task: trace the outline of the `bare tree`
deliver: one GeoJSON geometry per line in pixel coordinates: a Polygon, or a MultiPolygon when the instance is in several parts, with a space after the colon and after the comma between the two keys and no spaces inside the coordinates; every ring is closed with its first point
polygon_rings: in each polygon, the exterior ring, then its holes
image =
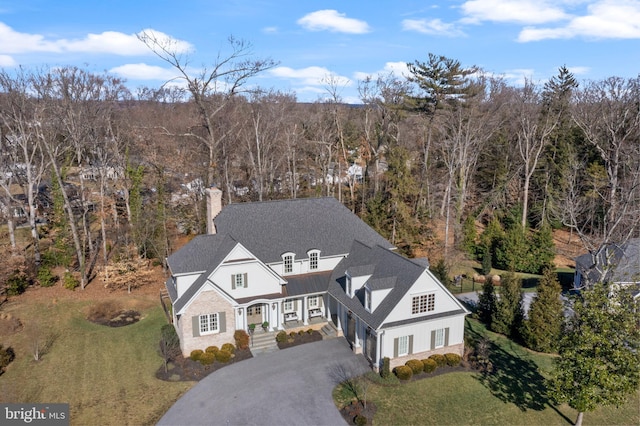
{"type": "Polygon", "coordinates": [[[219,128],[216,123],[219,115],[232,97],[241,92],[249,79],[275,66],[276,62],[270,59],[256,59],[252,57],[252,45],[246,41],[230,37],[228,41],[230,52],[226,54],[219,53],[210,66],[206,66],[199,70],[194,70],[189,66],[190,60],[177,41],[169,38],[159,36],[151,31],[143,31],[137,36],[154,53],[161,59],[173,67],[178,73],[177,79],[184,82],[197,109],[200,119],[199,132],[192,128],[185,134],[196,139],[208,149],[208,171],[205,185],[211,185],[219,179],[218,150],[220,141],[224,136],[226,130],[219,128]]]}

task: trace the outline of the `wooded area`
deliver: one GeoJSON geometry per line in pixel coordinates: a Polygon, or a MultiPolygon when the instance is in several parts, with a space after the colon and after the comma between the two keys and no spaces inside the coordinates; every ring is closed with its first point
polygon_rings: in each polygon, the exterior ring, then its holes
{"type": "Polygon", "coordinates": [[[204,232],[203,189],[214,184],[223,190],[225,203],[316,196],[334,196],[410,256],[434,238],[433,219],[445,224],[440,257],[457,250],[508,269],[542,272],[545,256],[530,248],[548,249],[550,229],[565,227],[576,233],[596,261],[607,244],[638,236],[640,160],[640,77],[578,82],[565,67],[543,85],[530,81],[518,87],[450,58],[430,54],[426,60],[408,64],[411,75],[409,79],[391,75],[359,82],[360,105],[343,104],[337,84],[328,79],[326,99],[315,103],[297,103],[295,95],[249,85],[252,77],[275,65],[271,61],[254,58],[245,42],[230,39],[231,52],[194,77],[188,70],[188,59],[177,55],[171,46],[144,35],[140,38],[160,57],[180,72],[182,84],[130,91],[121,79],[75,67],[0,70],[0,207],[10,251],[43,283],[48,277],[35,266],[65,267],[69,286],[84,286],[98,274],[107,282],[117,282],[118,271],[138,265],[137,257],[164,261],[178,235],[204,232]],[[32,232],[28,247],[16,243],[15,228],[24,222],[32,232]],[[484,224],[496,234],[477,236],[475,224],[484,224]]]}

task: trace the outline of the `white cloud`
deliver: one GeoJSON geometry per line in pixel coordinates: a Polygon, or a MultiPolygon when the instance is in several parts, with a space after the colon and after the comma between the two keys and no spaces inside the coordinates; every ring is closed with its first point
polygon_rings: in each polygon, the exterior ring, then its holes
{"type": "Polygon", "coordinates": [[[591,70],[591,68],[590,67],[580,66],[575,66],[571,67],[567,67],[570,72],[575,75],[584,75],[588,74],[591,70]]]}
{"type": "MultiPolygon", "coordinates": [[[[97,34],[88,34],[82,38],[72,40],[61,38],[57,39],[53,38],[47,39],[44,35],[18,32],[0,21],[0,53],[9,54],[16,54],[36,52],[62,53],[69,52],[100,53],[105,53],[124,56],[143,55],[148,55],[152,52],[137,38],[136,34],[125,34],[120,32],[108,31],[97,34]]],[[[151,34],[159,40],[172,43],[179,53],[191,50],[191,45],[187,42],[174,39],[164,33],[153,30],[144,30],[149,34],[151,34]]]]}
{"type": "Polygon", "coordinates": [[[425,34],[446,36],[453,37],[461,36],[465,35],[455,24],[442,22],[440,19],[406,19],[402,21],[402,29],[406,31],[414,31],[425,34]]]}
{"type": "Polygon", "coordinates": [[[312,66],[307,68],[295,69],[288,67],[277,67],[269,71],[272,76],[283,79],[296,80],[301,84],[312,86],[322,86],[327,84],[328,79],[332,79],[338,86],[346,86],[351,85],[351,80],[346,77],[337,75],[334,73],[323,67],[312,66]]]}
{"type": "Polygon", "coordinates": [[[383,68],[383,69],[376,71],[372,73],[360,72],[354,72],[354,78],[358,80],[364,80],[367,78],[377,79],[379,77],[383,77],[387,76],[391,74],[398,78],[405,78],[410,75],[406,62],[387,62],[383,68]]]}
{"type": "Polygon", "coordinates": [[[279,31],[278,27],[270,26],[272,27],[264,27],[262,30],[263,33],[270,34],[274,34],[279,32],[279,31]]]}
{"type": "Polygon", "coordinates": [[[314,31],[320,31],[327,30],[332,32],[336,32],[356,34],[361,34],[370,32],[369,25],[364,21],[346,17],[346,14],[337,12],[336,10],[320,10],[308,14],[299,19],[297,23],[307,30],[314,31]]]}
{"type": "Polygon", "coordinates": [[[17,63],[11,56],[7,55],[0,55],[0,67],[13,67],[17,65],[17,63]]]}
{"type": "Polygon", "coordinates": [[[504,73],[500,74],[504,79],[512,81],[516,86],[524,86],[526,80],[533,81],[533,77],[535,72],[533,69],[511,69],[513,70],[508,70],[504,73]]]}
{"type": "Polygon", "coordinates": [[[563,2],[554,1],[537,0],[469,0],[462,4],[461,9],[465,17],[461,22],[470,23],[478,23],[482,21],[507,22],[511,22],[525,24],[538,24],[556,21],[566,19],[569,17],[562,8],[556,5],[563,2]]]}
{"type": "Polygon", "coordinates": [[[589,5],[587,15],[574,17],[564,26],[553,28],[544,28],[528,27],[523,29],[519,35],[518,41],[524,42],[537,41],[547,39],[568,39],[577,37],[611,39],[633,39],[640,38],[640,1],[634,0],[602,0],[589,5]]]}
{"type": "Polygon", "coordinates": [[[168,69],[157,66],[152,66],[142,63],[136,64],[128,64],[112,68],[110,72],[129,79],[138,80],[152,80],[167,81],[172,79],[177,76],[176,72],[172,69],[168,69]]]}

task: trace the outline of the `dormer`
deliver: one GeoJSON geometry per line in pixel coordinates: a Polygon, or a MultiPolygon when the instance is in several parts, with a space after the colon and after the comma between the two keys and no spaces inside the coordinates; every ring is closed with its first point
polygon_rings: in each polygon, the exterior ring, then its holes
{"type": "Polygon", "coordinates": [[[365,289],[364,302],[365,309],[369,312],[374,312],[375,310],[392,290],[396,282],[396,277],[392,276],[393,277],[374,278],[367,281],[364,288],[365,289]]]}
{"type": "Polygon", "coordinates": [[[351,267],[345,272],[346,280],[346,285],[345,290],[348,296],[352,298],[358,290],[362,289],[367,281],[372,275],[375,265],[365,265],[361,266],[355,266],[351,267]]]}
{"type": "Polygon", "coordinates": [[[295,253],[291,252],[287,252],[283,254],[282,255],[283,265],[282,270],[284,275],[290,274],[294,273],[294,269],[295,253]]]}
{"type": "Polygon", "coordinates": [[[316,249],[312,249],[307,251],[308,261],[308,272],[312,272],[320,270],[320,250],[316,249]]]}

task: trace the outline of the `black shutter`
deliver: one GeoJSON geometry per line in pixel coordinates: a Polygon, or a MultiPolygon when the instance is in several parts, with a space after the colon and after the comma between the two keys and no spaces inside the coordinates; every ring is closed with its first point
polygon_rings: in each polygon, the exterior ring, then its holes
{"type": "Polygon", "coordinates": [[[198,337],[200,336],[199,327],[200,329],[200,324],[199,315],[198,317],[197,315],[192,317],[192,325],[193,337],[198,337]]]}

